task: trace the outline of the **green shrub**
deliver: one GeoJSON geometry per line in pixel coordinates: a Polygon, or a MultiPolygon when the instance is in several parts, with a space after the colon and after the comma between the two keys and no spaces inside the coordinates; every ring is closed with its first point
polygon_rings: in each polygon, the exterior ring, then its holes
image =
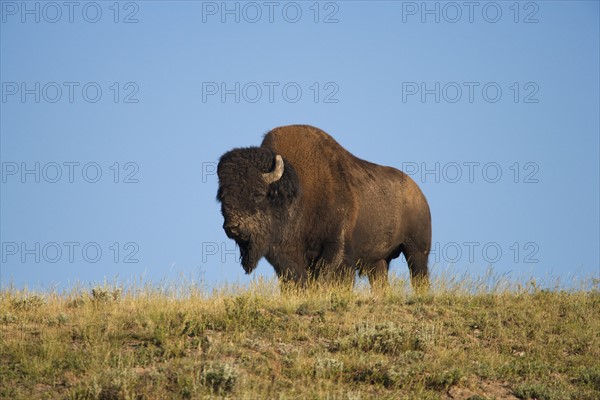
{"type": "Polygon", "coordinates": [[[205,387],[216,393],[228,393],[233,390],[238,380],[238,373],[230,364],[224,363],[214,363],[205,367],[202,372],[202,382],[205,387]]]}

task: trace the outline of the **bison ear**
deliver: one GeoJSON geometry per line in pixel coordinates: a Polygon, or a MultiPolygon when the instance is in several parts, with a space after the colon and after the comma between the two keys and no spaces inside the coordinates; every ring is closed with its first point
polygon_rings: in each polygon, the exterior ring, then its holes
{"type": "Polygon", "coordinates": [[[282,176],[284,172],[284,163],[282,158],[278,153],[275,157],[275,166],[272,172],[264,173],[263,172],[262,176],[266,183],[270,184],[279,180],[282,176]]]}

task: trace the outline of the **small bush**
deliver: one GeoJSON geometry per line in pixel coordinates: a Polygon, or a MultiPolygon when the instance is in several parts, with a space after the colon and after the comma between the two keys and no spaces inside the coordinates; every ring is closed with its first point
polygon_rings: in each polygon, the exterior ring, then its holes
{"type": "Polygon", "coordinates": [[[587,385],[596,391],[600,391],[600,365],[596,365],[588,368],[582,369],[580,372],[580,376],[578,381],[583,383],[587,385]]]}
{"type": "Polygon", "coordinates": [[[443,371],[435,373],[427,377],[425,382],[427,388],[440,391],[445,390],[452,386],[458,384],[462,376],[461,371],[457,369],[453,369],[449,371],[443,371]]]}
{"type": "Polygon", "coordinates": [[[230,364],[224,363],[216,363],[205,367],[202,373],[202,382],[204,386],[209,388],[212,391],[216,393],[227,393],[233,391],[238,379],[238,373],[230,364]]]}
{"type": "Polygon", "coordinates": [[[354,365],[348,368],[348,373],[351,381],[359,383],[364,383],[374,385],[380,385],[386,388],[390,388],[396,385],[402,375],[397,373],[395,370],[391,369],[383,363],[379,362],[354,365]]]}
{"type": "Polygon", "coordinates": [[[9,312],[6,313],[0,316],[0,323],[7,324],[14,323],[18,321],[18,317],[13,314],[12,314],[9,312]]]}
{"type": "Polygon", "coordinates": [[[49,326],[53,326],[58,325],[60,326],[65,324],[69,321],[69,317],[67,314],[63,313],[59,313],[59,314],[53,317],[48,317],[47,322],[49,326]]]}
{"type": "Polygon", "coordinates": [[[260,297],[245,294],[230,298],[225,299],[225,303],[224,326],[228,329],[238,329],[241,327],[263,331],[270,327],[273,319],[272,315],[268,314],[262,306],[260,297]]]}
{"type": "Polygon", "coordinates": [[[327,379],[335,377],[339,377],[342,373],[344,369],[344,363],[338,360],[334,359],[324,358],[326,359],[318,358],[314,365],[314,376],[317,378],[325,378],[327,379]]]}
{"type": "Polygon", "coordinates": [[[341,347],[353,347],[366,352],[371,351],[384,354],[397,355],[410,350],[415,350],[422,351],[424,348],[424,343],[417,334],[408,332],[392,323],[378,324],[370,326],[364,322],[355,326],[356,332],[353,336],[348,339],[346,345],[341,347]]]}
{"type": "Polygon", "coordinates": [[[87,298],[82,295],[78,295],[70,299],[66,302],[66,307],[71,308],[77,308],[82,306],[86,303],[86,299],[87,298]]]}
{"type": "Polygon", "coordinates": [[[331,294],[330,305],[332,311],[345,311],[349,308],[350,299],[348,295],[341,294],[334,292],[331,294]]]}
{"type": "Polygon", "coordinates": [[[117,301],[121,298],[122,290],[121,288],[110,288],[105,286],[101,287],[100,286],[92,288],[91,293],[93,300],[99,302],[108,302],[117,301]]]}
{"type": "Polygon", "coordinates": [[[541,384],[521,384],[515,388],[513,392],[516,397],[523,400],[550,400],[556,398],[553,394],[552,390],[546,386],[541,384]]]}
{"type": "Polygon", "coordinates": [[[12,306],[17,310],[22,310],[27,311],[36,309],[46,304],[46,300],[42,297],[37,295],[28,295],[19,297],[12,300],[12,306]]]}

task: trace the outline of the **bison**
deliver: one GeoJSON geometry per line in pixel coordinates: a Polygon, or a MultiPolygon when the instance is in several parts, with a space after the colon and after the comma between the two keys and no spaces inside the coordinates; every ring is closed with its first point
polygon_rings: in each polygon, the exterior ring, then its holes
{"type": "Polygon", "coordinates": [[[381,166],[358,158],[346,150],[324,131],[308,125],[292,125],[275,128],[266,134],[260,147],[236,148],[224,154],[220,159],[217,170],[219,185],[217,196],[224,219],[223,227],[227,236],[235,241],[240,249],[241,263],[246,273],[251,273],[264,256],[274,268],[280,281],[304,286],[308,281],[321,279],[354,282],[356,271],[367,276],[372,287],[378,284],[386,285],[390,261],[402,253],[407,260],[413,287],[428,286],[428,258],[431,242],[431,220],[429,207],[425,197],[415,182],[403,172],[391,167],[381,166]]]}

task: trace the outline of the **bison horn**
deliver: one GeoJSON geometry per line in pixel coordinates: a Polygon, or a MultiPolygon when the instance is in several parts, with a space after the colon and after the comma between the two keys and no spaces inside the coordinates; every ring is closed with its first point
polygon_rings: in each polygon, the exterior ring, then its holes
{"type": "Polygon", "coordinates": [[[280,155],[276,155],[275,160],[275,167],[273,171],[268,173],[264,173],[262,174],[263,178],[267,184],[270,184],[277,181],[282,177],[284,170],[284,163],[281,156],[280,155]]]}

